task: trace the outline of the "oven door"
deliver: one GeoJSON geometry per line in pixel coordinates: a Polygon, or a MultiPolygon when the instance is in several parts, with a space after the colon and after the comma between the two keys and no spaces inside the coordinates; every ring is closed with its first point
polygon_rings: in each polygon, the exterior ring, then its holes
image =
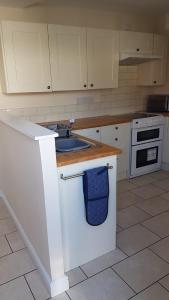
{"type": "Polygon", "coordinates": [[[131,147],[131,156],[130,173],[130,177],[133,177],[141,175],[158,170],[160,169],[161,165],[162,146],[162,142],[160,141],[156,141],[158,142],[154,142],[140,145],[134,146],[131,147]]]}
{"type": "Polygon", "coordinates": [[[164,139],[163,138],[163,125],[159,126],[155,126],[143,128],[133,129],[132,132],[132,145],[137,145],[141,144],[155,141],[164,139]]]}

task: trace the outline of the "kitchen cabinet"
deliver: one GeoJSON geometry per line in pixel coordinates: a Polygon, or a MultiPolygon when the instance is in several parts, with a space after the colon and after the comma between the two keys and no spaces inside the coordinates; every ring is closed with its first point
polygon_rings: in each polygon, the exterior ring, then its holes
{"type": "Polygon", "coordinates": [[[117,158],[117,177],[119,180],[127,177],[128,176],[129,166],[129,160],[130,138],[130,132],[131,130],[130,123],[127,123],[123,124],[119,124],[94,128],[85,129],[79,130],[75,130],[74,133],[78,134],[83,136],[109,145],[115,147],[119,148],[122,150],[122,154],[120,154],[117,158]]]}
{"type": "Polygon", "coordinates": [[[143,54],[152,54],[153,52],[153,34],[151,33],[134,32],[130,31],[120,31],[120,52],[132,53],[134,54],[138,53],[143,54]]]}
{"type": "Polygon", "coordinates": [[[29,23],[21,22],[1,21],[1,49],[2,53],[1,58],[1,76],[2,88],[3,92],[10,93],[40,92],[50,92],[51,88],[51,84],[50,65],[49,56],[48,37],[47,24],[29,23]]]}
{"type": "Polygon", "coordinates": [[[119,36],[118,32],[107,30],[87,28],[53,25],[48,25],[49,33],[49,41],[51,64],[52,83],[53,91],[66,90],[73,90],[113,88],[118,86],[119,55],[119,36]]]}
{"type": "Polygon", "coordinates": [[[79,130],[72,131],[75,133],[88,138],[92,139],[96,141],[101,142],[101,127],[96,127],[98,128],[91,128],[79,130]]]}
{"type": "Polygon", "coordinates": [[[153,86],[164,85],[166,81],[167,67],[167,58],[168,42],[166,37],[159,35],[155,34],[154,37],[154,41],[153,54],[156,55],[161,55],[162,59],[156,60],[142,64],[141,63],[138,67],[138,85],[147,86],[153,86]]]}
{"type": "Polygon", "coordinates": [[[113,88],[118,87],[118,83],[119,61],[119,33],[114,31],[109,30],[97,29],[87,28],[87,52],[88,74],[88,89],[96,89],[113,88]]]}
{"type": "Polygon", "coordinates": [[[102,255],[115,249],[116,233],[116,156],[112,156],[83,162],[58,168],[58,173],[60,193],[61,214],[62,228],[63,253],[64,259],[64,267],[65,271],[68,271],[86,263],[102,255]],[[83,180],[81,175],[75,178],[65,180],[61,179],[61,173],[65,177],[72,175],[82,174],[85,170],[107,165],[108,162],[113,168],[109,170],[109,201],[108,216],[105,222],[98,226],[92,226],[87,223],[85,214],[85,210],[83,190],[83,180]]]}
{"type": "Polygon", "coordinates": [[[128,176],[129,168],[129,159],[130,139],[130,134],[131,130],[130,123],[126,123],[124,124],[120,124],[107,126],[101,127],[101,142],[121,149],[122,150],[122,154],[120,154],[117,158],[117,176],[119,180],[127,177],[128,176]]]}
{"type": "Polygon", "coordinates": [[[50,58],[51,65],[52,87],[52,91],[65,90],[82,90],[87,88],[87,72],[86,49],[86,28],[68,26],[52,25],[48,25],[49,38],[50,58]]]}

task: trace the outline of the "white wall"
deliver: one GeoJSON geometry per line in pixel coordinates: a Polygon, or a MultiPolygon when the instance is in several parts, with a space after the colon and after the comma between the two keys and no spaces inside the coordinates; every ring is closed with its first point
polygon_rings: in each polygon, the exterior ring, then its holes
{"type": "MultiPolygon", "coordinates": [[[[54,296],[68,288],[68,281],[66,276],[64,276],[64,266],[62,250],[62,239],[60,213],[60,202],[56,163],[55,142],[54,137],[49,137],[38,140],[33,139],[21,132],[24,127],[23,125],[20,132],[12,128],[13,120],[10,126],[6,123],[1,121],[1,114],[0,116],[0,136],[1,140],[0,155],[0,192],[20,232],[34,259],[36,264],[39,269],[51,295],[54,296]]],[[[30,132],[32,135],[31,123],[30,125],[30,132]]],[[[27,129],[29,129],[29,124],[26,124],[27,129]]]]}

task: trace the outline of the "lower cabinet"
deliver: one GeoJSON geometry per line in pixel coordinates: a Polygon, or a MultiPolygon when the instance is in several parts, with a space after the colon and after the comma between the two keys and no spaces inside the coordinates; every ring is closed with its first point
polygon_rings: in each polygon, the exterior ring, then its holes
{"type": "Polygon", "coordinates": [[[58,168],[58,173],[60,193],[60,199],[61,213],[62,227],[63,245],[64,265],[65,271],[68,271],[86,263],[102,255],[115,249],[116,237],[116,156],[112,156],[69,165],[58,168]],[[113,168],[108,170],[109,174],[109,203],[107,220],[100,225],[94,226],[89,225],[86,220],[84,199],[83,190],[83,176],[77,176],[76,178],[66,179],[65,177],[80,174],[86,170],[106,165],[109,163],[113,168]],[[62,180],[61,174],[63,174],[64,178],[62,180]]]}
{"type": "Polygon", "coordinates": [[[119,124],[94,128],[85,129],[79,130],[74,131],[74,133],[81,135],[106,144],[115,147],[119,148],[122,150],[122,154],[117,157],[117,178],[118,180],[126,178],[128,176],[129,166],[129,158],[130,140],[131,128],[130,123],[125,123],[123,124],[119,124]]]}
{"type": "Polygon", "coordinates": [[[122,154],[120,154],[117,158],[117,176],[118,180],[126,178],[128,176],[129,166],[129,159],[130,139],[130,134],[131,130],[130,127],[130,123],[123,123],[125,124],[120,124],[107,126],[101,127],[101,142],[121,149],[122,150],[122,154]]]}
{"type": "Polygon", "coordinates": [[[163,149],[162,160],[163,168],[169,170],[169,117],[165,117],[164,133],[163,144],[163,149]]]}

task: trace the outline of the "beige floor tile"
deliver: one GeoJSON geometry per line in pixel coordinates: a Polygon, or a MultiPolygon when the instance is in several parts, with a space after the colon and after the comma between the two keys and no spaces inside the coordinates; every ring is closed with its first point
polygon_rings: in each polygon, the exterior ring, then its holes
{"type": "Polygon", "coordinates": [[[136,206],[142,209],[149,214],[153,216],[157,215],[158,214],[163,213],[165,211],[169,210],[169,201],[164,199],[159,196],[137,203],[136,202],[136,206]]]}
{"type": "Polygon", "coordinates": [[[31,271],[34,269],[35,269],[35,267],[26,249],[19,251],[0,258],[0,284],[6,283],[6,282],[11,280],[15,278],[31,271]]]}
{"type": "Polygon", "coordinates": [[[8,241],[11,247],[14,252],[22,249],[25,248],[24,242],[23,241],[19,233],[17,231],[6,235],[8,241]]]}
{"type": "Polygon", "coordinates": [[[169,192],[167,192],[162,194],[161,193],[160,197],[169,201],[169,192]]]}
{"type": "Polygon", "coordinates": [[[143,225],[149,229],[153,232],[161,237],[165,237],[169,235],[169,213],[167,212],[166,212],[152,218],[151,219],[144,222],[143,221],[143,225]]]}
{"type": "Polygon", "coordinates": [[[69,283],[70,287],[71,287],[83,281],[87,278],[80,268],[76,268],[72,270],[71,270],[68,272],[67,273],[69,279],[69,283]]]}
{"type": "Polygon", "coordinates": [[[144,221],[145,220],[150,218],[150,215],[145,212],[134,206],[131,206],[129,207],[119,211],[117,214],[117,222],[119,226],[123,228],[127,228],[128,227],[144,221]]]}
{"type": "Polygon", "coordinates": [[[95,259],[88,263],[81,266],[85,273],[88,277],[92,276],[97,273],[107,268],[112,266],[114,264],[126,258],[127,257],[123,252],[118,249],[115,249],[115,250],[108,253],[100,257],[95,259]]]}
{"type": "Polygon", "coordinates": [[[142,226],[138,224],[138,225],[133,226],[128,229],[124,230],[117,235],[117,243],[118,247],[128,255],[131,255],[141,250],[158,241],[159,239],[159,237],[152,233],[148,230],[142,226]]]}
{"type": "Polygon", "coordinates": [[[118,192],[122,192],[131,190],[135,188],[135,185],[134,185],[130,182],[127,180],[120,180],[122,181],[118,181],[117,186],[117,190],[118,192]]]}
{"type": "Polygon", "coordinates": [[[52,300],[70,300],[70,298],[65,294],[67,293],[63,293],[55,297],[49,298],[52,300]]]}
{"type": "Polygon", "coordinates": [[[0,219],[3,219],[11,217],[10,216],[10,215],[2,199],[0,197],[0,219]]]}
{"type": "Polygon", "coordinates": [[[113,268],[120,276],[123,279],[137,292],[141,291],[149,286],[169,273],[169,264],[165,262],[151,251],[147,249],[146,249],[130,257],[114,266],[113,267],[113,268]]]}
{"type": "Polygon", "coordinates": [[[158,187],[166,191],[169,191],[169,178],[166,179],[157,181],[154,183],[156,187],[158,187]]]}
{"type": "Polygon", "coordinates": [[[169,178],[169,172],[164,170],[159,170],[161,171],[154,172],[149,174],[149,176],[150,176],[155,179],[158,180],[163,180],[169,178]]]}
{"type": "Polygon", "coordinates": [[[118,225],[116,225],[116,231],[117,233],[123,230],[122,229],[119,225],[118,225]]]}
{"type": "Polygon", "coordinates": [[[169,292],[169,275],[168,275],[159,281],[161,285],[162,284],[169,292]]]}
{"type": "Polygon", "coordinates": [[[164,239],[163,239],[155,244],[156,245],[153,245],[149,248],[151,249],[162,258],[168,262],[169,264],[169,237],[168,237],[164,239]]]}
{"type": "Polygon", "coordinates": [[[96,275],[68,290],[68,293],[72,300],[122,300],[126,300],[133,296],[134,294],[132,290],[110,269],[108,269],[96,275]]]}
{"type": "Polygon", "coordinates": [[[44,284],[42,280],[38,271],[39,270],[36,270],[26,275],[25,276],[27,281],[36,300],[45,300],[49,298],[50,297],[49,293],[44,284]]]}
{"type": "Polygon", "coordinates": [[[119,193],[117,196],[117,207],[118,209],[122,209],[132,205],[138,202],[143,201],[143,199],[133,193],[131,192],[133,191],[127,191],[125,192],[119,193]]]}
{"type": "Polygon", "coordinates": [[[163,287],[162,288],[160,284],[157,283],[155,284],[149,288],[144,291],[140,293],[136,296],[133,298],[131,299],[134,300],[168,300],[169,298],[169,294],[163,287]]]}
{"type": "Polygon", "coordinates": [[[164,190],[159,187],[156,187],[154,183],[154,186],[153,184],[150,184],[143,186],[135,189],[131,191],[135,194],[143,198],[143,199],[147,199],[158,196],[159,195],[165,192],[164,191],[164,190]]]}
{"type": "Polygon", "coordinates": [[[155,181],[157,180],[149,175],[143,175],[145,176],[141,176],[131,179],[130,178],[130,182],[138,187],[144,186],[145,185],[150,184],[155,181]]]}
{"type": "Polygon", "coordinates": [[[0,299],[3,300],[34,300],[34,299],[24,278],[25,277],[22,277],[0,286],[0,299]]]}
{"type": "Polygon", "coordinates": [[[6,239],[4,236],[1,236],[0,239],[0,257],[4,256],[5,255],[10,254],[12,252],[6,239]]]}
{"type": "Polygon", "coordinates": [[[0,220],[0,235],[2,235],[10,233],[16,231],[16,228],[14,223],[12,219],[11,218],[7,218],[7,219],[0,220]]]}

